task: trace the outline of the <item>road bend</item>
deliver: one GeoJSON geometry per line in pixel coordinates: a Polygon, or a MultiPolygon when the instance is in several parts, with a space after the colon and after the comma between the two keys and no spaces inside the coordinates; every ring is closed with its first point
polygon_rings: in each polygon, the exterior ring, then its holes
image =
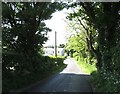
{"type": "Polygon", "coordinates": [[[68,58],[63,62],[68,65],[67,66],[62,72],[61,72],[52,76],[45,80],[38,83],[34,86],[31,87],[26,90],[23,91],[27,92],[89,92],[89,94],[92,94],[92,89],[90,84],[88,80],[91,76],[87,74],[83,73],[75,61],[76,60],[70,59],[72,58],[68,58]]]}

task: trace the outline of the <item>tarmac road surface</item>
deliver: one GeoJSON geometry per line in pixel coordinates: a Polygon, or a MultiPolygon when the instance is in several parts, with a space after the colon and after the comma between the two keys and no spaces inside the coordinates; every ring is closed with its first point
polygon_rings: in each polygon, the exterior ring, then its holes
{"type": "Polygon", "coordinates": [[[91,76],[83,73],[80,69],[77,64],[73,59],[69,58],[68,58],[63,62],[68,65],[67,66],[62,72],[61,72],[52,76],[45,80],[30,88],[26,90],[23,91],[28,92],[89,92],[89,94],[92,94],[92,89],[90,84],[88,80],[91,76]]]}

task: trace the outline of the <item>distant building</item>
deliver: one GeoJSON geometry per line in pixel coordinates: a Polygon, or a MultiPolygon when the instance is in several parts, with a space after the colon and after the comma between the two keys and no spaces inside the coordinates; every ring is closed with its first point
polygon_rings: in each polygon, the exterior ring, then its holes
{"type": "MultiPolygon", "coordinates": [[[[51,55],[55,55],[55,49],[53,48],[44,48],[45,55],[47,56],[51,55]]],[[[57,55],[59,55],[64,56],[64,48],[57,48],[57,55]]]]}

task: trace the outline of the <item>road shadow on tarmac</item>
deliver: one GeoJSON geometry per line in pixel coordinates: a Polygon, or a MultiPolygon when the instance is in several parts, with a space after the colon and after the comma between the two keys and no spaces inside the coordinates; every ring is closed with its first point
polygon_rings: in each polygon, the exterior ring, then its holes
{"type": "Polygon", "coordinates": [[[63,73],[58,73],[60,74],[56,74],[45,80],[40,82],[33,86],[22,91],[25,92],[37,92],[46,93],[46,92],[50,93],[51,92],[53,93],[57,92],[55,93],[59,92],[57,93],[64,92],[62,93],[67,92],[72,93],[70,92],[78,93],[87,92],[85,93],[89,92],[89,94],[92,94],[92,88],[90,84],[89,79],[91,79],[91,76],[86,74],[79,74],[63,73]]]}
{"type": "MultiPolygon", "coordinates": [[[[73,94],[73,93],[80,94],[86,93],[91,94],[93,94],[92,88],[90,83],[89,80],[90,78],[91,80],[91,75],[83,74],[66,73],[65,73],[60,73],[56,74],[44,80],[37,83],[37,84],[25,89],[21,91],[13,92],[7,94],[29,94],[27,93],[34,94],[34,93],[41,94],[43,93],[46,94],[44,93],[49,94],[57,94],[59,93],[64,94],[68,93],[73,94]]],[[[8,93],[4,93],[2,94],[6,94],[8,93]]]]}

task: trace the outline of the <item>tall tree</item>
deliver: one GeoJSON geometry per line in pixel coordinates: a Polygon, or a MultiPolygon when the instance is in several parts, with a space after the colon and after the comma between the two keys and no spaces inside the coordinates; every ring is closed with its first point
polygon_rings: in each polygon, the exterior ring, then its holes
{"type": "Polygon", "coordinates": [[[25,68],[26,69],[34,70],[34,68],[39,69],[38,66],[35,61],[33,62],[35,55],[37,55],[39,50],[41,49],[42,45],[47,39],[46,35],[50,30],[51,29],[47,28],[44,22],[44,20],[50,19],[53,16],[51,16],[55,11],[63,9],[64,5],[56,2],[53,3],[49,2],[2,2],[2,17],[3,37],[2,43],[3,49],[3,70],[9,70],[10,67],[14,67],[16,71],[17,70],[20,71],[20,68],[23,69],[25,68]],[[16,68],[20,67],[19,69],[16,68]],[[10,54],[12,55],[9,55],[10,54]]]}
{"type": "Polygon", "coordinates": [[[80,9],[76,12],[75,10],[74,13],[70,14],[71,18],[73,18],[77,17],[80,23],[86,31],[89,37],[87,39],[91,49],[96,55],[98,62],[97,64],[99,68],[103,67],[104,66],[109,66],[108,70],[111,70],[110,65],[111,67],[110,62],[112,62],[112,55],[110,55],[110,49],[116,46],[116,42],[118,39],[118,37],[114,37],[118,34],[119,30],[118,32],[119,25],[118,27],[119,19],[119,12],[120,10],[119,3],[113,3],[115,2],[107,3],[94,3],[92,2],[88,3],[78,2],[70,5],[72,7],[77,7],[80,9]],[[98,39],[98,47],[95,49],[94,49],[92,41],[94,37],[93,34],[93,30],[89,30],[89,28],[94,28],[96,33],[97,31],[98,39]],[[87,29],[82,22],[82,20],[86,20],[87,22],[87,26],[90,26],[87,29]]]}
{"type": "Polygon", "coordinates": [[[120,75],[119,77],[120,71],[120,31],[120,5],[119,7],[120,2],[77,2],[70,4],[70,7],[79,9],[77,10],[79,11],[75,11],[69,15],[70,19],[75,19],[77,18],[80,23],[86,31],[88,37],[86,37],[87,41],[86,41],[88,48],[89,48],[95,53],[97,61],[97,68],[98,70],[95,75],[94,81],[97,88],[101,88],[101,91],[110,92],[111,92],[112,89],[112,92],[120,92],[120,88],[119,90],[120,84],[120,75]],[[94,43],[96,42],[97,43],[97,47],[94,47],[94,43]],[[86,24],[83,23],[83,21],[86,21],[86,24]],[[93,35],[96,33],[96,36],[93,35]],[[95,38],[96,37],[96,40],[95,38]]]}
{"type": "Polygon", "coordinates": [[[3,46],[6,46],[6,48],[10,49],[8,50],[13,49],[17,51],[25,52],[29,54],[32,54],[38,51],[38,47],[41,47],[42,45],[47,39],[45,36],[50,29],[45,27],[45,23],[43,21],[51,18],[52,17],[51,14],[57,10],[63,8],[59,5],[61,4],[55,3],[42,2],[40,3],[36,2],[30,3],[26,2],[28,3],[4,3],[2,4],[3,8],[3,42],[3,46]]]}

